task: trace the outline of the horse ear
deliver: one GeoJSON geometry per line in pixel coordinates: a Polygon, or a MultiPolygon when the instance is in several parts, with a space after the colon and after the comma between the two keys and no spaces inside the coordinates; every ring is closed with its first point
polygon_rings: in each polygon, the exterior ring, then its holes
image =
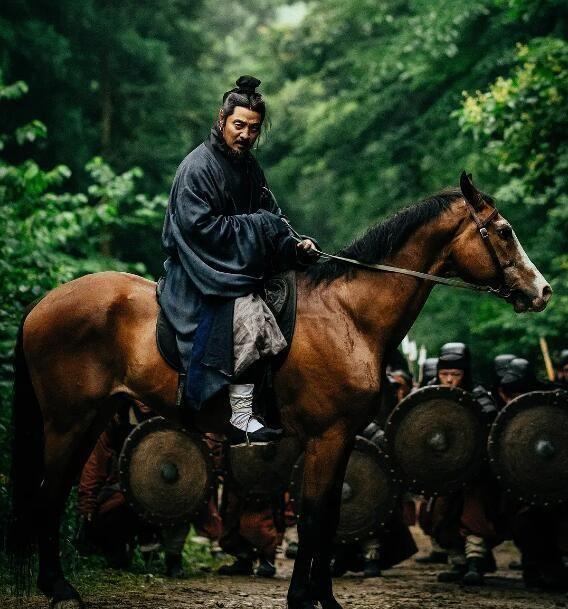
{"type": "Polygon", "coordinates": [[[467,171],[462,171],[460,178],[460,188],[465,199],[476,209],[480,207],[483,202],[483,198],[481,194],[472,183],[472,175],[465,172],[467,171]]]}

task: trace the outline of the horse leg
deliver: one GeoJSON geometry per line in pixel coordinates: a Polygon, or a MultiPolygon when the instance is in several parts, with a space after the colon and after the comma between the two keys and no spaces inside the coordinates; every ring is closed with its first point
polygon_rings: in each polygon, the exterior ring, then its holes
{"type": "Polygon", "coordinates": [[[65,578],[61,564],[60,555],[59,533],[61,516],[72,485],[72,480],[69,474],[69,459],[75,445],[73,432],[58,433],[46,425],[45,432],[45,448],[44,452],[45,474],[42,482],[38,504],[38,517],[40,521],[38,535],[39,569],[37,587],[50,599],[50,606],[82,607],[83,605],[79,594],[65,578]]]}
{"type": "Polygon", "coordinates": [[[336,511],[328,512],[329,501],[339,504],[335,498],[341,486],[337,483],[337,476],[343,479],[348,448],[348,441],[342,428],[329,428],[323,435],[308,441],[305,454],[301,514],[298,526],[299,546],[288,594],[288,609],[311,609],[315,606],[314,601],[319,601],[325,609],[342,609],[333,596],[331,578],[329,572],[329,561],[331,557],[331,546],[337,524],[336,511]],[[333,530],[327,529],[333,525],[333,530]]]}
{"type": "Polygon", "coordinates": [[[333,596],[331,571],[330,565],[333,554],[335,534],[339,523],[343,483],[351,449],[347,447],[343,452],[342,456],[339,460],[331,488],[327,499],[322,507],[322,534],[317,545],[314,555],[310,577],[310,591],[313,599],[320,602],[323,609],[341,609],[340,605],[333,596]]]}
{"type": "Polygon", "coordinates": [[[68,430],[62,431],[55,430],[53,425],[45,425],[45,475],[40,491],[40,499],[38,503],[38,516],[41,520],[38,533],[39,569],[37,584],[39,589],[49,598],[51,609],[71,609],[83,607],[83,602],[78,592],[65,578],[60,559],[60,529],[61,517],[74,480],[84,465],[98,437],[116,406],[115,401],[111,400],[101,410],[91,410],[91,417],[87,417],[68,430]]]}

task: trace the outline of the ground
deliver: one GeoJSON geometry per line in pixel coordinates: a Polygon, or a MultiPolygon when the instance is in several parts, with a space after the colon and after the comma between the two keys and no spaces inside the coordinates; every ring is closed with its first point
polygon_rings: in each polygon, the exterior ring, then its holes
{"type": "MultiPolygon", "coordinates": [[[[498,570],[496,574],[488,577],[486,586],[479,588],[465,588],[450,584],[438,584],[435,575],[441,569],[419,566],[412,559],[388,571],[379,579],[366,580],[359,576],[346,576],[335,581],[336,596],[345,609],[546,609],[568,607],[568,595],[545,593],[524,589],[519,572],[508,569],[510,561],[519,558],[515,548],[508,542],[496,551],[498,570]]],[[[98,592],[84,593],[86,609],[242,609],[284,609],[292,561],[281,558],[278,562],[278,576],[270,580],[249,577],[222,577],[209,574],[198,575],[185,580],[170,580],[150,575],[139,576],[128,583],[115,571],[101,571],[104,582],[99,582],[98,592]]],[[[48,608],[45,598],[33,597],[19,605],[15,599],[0,596],[0,606],[4,609],[27,608],[31,609],[48,608]]],[[[414,529],[421,551],[427,551],[427,541],[414,529]]]]}

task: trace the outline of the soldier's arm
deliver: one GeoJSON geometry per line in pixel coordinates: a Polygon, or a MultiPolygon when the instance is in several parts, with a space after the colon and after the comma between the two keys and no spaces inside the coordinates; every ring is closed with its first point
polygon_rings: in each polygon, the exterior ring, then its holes
{"type": "Polygon", "coordinates": [[[109,468],[113,453],[110,444],[108,433],[105,431],[99,438],[82,471],[78,491],[78,512],[89,521],[97,510],[97,498],[102,487],[107,477],[109,468]]]}

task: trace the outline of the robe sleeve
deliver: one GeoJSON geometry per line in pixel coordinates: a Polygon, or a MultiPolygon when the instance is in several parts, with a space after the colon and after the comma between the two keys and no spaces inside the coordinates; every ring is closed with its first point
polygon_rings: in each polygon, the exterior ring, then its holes
{"type": "Polygon", "coordinates": [[[222,209],[219,186],[222,182],[222,176],[216,175],[210,164],[197,163],[184,166],[177,177],[168,211],[171,220],[169,224],[181,263],[201,294],[231,298],[243,296],[259,288],[269,269],[274,266],[273,262],[277,260],[288,268],[293,268],[296,260],[295,243],[286,225],[276,213],[263,209],[251,214],[226,215],[215,213],[214,209],[222,209]]]}

